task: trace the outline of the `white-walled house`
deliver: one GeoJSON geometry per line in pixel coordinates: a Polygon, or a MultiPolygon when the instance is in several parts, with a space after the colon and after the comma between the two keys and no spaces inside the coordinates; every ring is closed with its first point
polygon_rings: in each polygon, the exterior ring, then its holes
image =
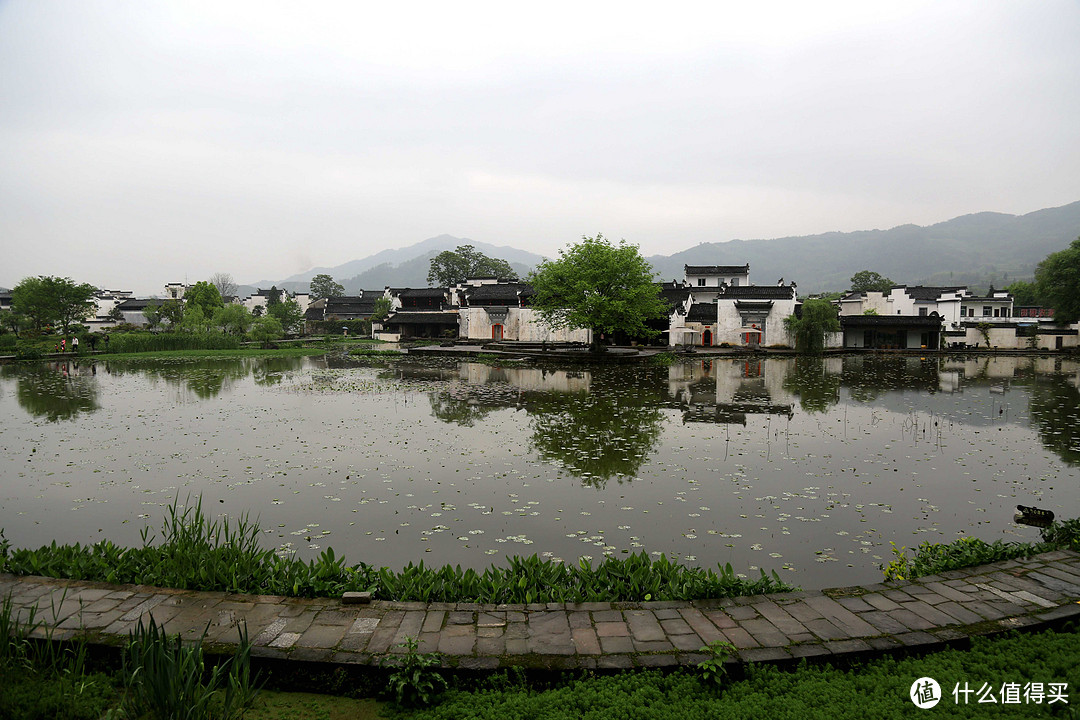
{"type": "Polygon", "coordinates": [[[794,341],[785,326],[785,319],[796,313],[797,301],[796,284],[765,286],[729,286],[717,299],[718,314],[717,319],[716,343],[726,342],[740,346],[794,346],[794,341]]]}
{"type": "Polygon", "coordinates": [[[712,302],[696,302],[700,293],[696,287],[692,289],[694,301],[685,316],[673,316],[669,336],[670,346],[686,344],[708,347],[723,344],[753,347],[771,345],[791,346],[793,341],[785,326],[785,319],[795,313],[797,304],[796,284],[791,285],[761,286],[752,285],[722,286],[712,302]]]}
{"type": "Polygon", "coordinates": [[[590,344],[593,337],[590,329],[552,329],[542,322],[539,313],[527,305],[532,293],[530,288],[522,283],[485,282],[481,284],[456,287],[454,295],[463,303],[458,309],[459,337],[481,341],[499,341],[503,340],[524,342],[573,343],[590,344]]]}
{"type": "Polygon", "coordinates": [[[720,295],[725,287],[734,287],[750,285],[749,274],[749,263],[741,266],[715,265],[704,266],[692,265],[684,265],[684,275],[686,284],[690,286],[694,292],[696,302],[712,302],[720,295]]]}

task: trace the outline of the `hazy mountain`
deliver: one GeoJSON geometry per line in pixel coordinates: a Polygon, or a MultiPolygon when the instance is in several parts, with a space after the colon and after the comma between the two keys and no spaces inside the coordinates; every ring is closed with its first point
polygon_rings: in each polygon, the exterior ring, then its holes
{"type": "Polygon", "coordinates": [[[846,289],[853,274],[864,269],[874,270],[896,282],[910,284],[968,284],[976,287],[994,283],[998,288],[1018,278],[1031,278],[1036,265],[1048,254],[1065,248],[1080,235],[1080,201],[1066,206],[1042,210],[1019,216],[988,212],[963,216],[930,226],[903,225],[887,230],[875,230],[768,239],[705,243],[672,255],[648,258],[662,280],[682,278],[684,264],[750,264],[753,284],[773,284],[781,278],[798,282],[800,293],[846,289]]]}
{"type": "MultiPolygon", "coordinates": [[[[993,283],[999,288],[1016,279],[1030,278],[1037,264],[1048,254],[1063,249],[1080,234],[1080,202],[1018,216],[989,212],[967,215],[926,227],[907,224],[885,230],[828,233],[806,236],[704,243],[669,256],[657,255],[648,258],[661,280],[683,279],[685,265],[739,265],[750,262],[752,282],[760,285],[773,284],[782,277],[786,282],[797,281],[801,293],[847,289],[851,275],[863,269],[873,270],[901,284],[965,284],[979,289],[993,283]]],[[[539,255],[506,246],[497,246],[442,234],[405,248],[388,250],[334,267],[316,268],[280,281],[261,281],[257,287],[275,286],[293,291],[306,289],[311,276],[327,273],[352,293],[360,289],[425,286],[431,256],[469,243],[488,256],[505,259],[523,276],[542,259],[539,255]]],[[[252,286],[240,286],[242,295],[252,286]]]]}
{"type": "Polygon", "coordinates": [[[277,281],[263,280],[253,286],[241,286],[240,295],[254,293],[255,287],[268,288],[274,285],[294,292],[307,290],[310,280],[317,274],[328,274],[345,287],[347,293],[353,293],[361,289],[381,289],[386,286],[397,287],[426,287],[431,258],[446,250],[453,250],[462,245],[471,245],[487,256],[507,260],[519,274],[524,275],[542,259],[539,255],[507,246],[498,246],[443,234],[403,248],[385,250],[370,256],[332,267],[320,267],[277,281]]]}

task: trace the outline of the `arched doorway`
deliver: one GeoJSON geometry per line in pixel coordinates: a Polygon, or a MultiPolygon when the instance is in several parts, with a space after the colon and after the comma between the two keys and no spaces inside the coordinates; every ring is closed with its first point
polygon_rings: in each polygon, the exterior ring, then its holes
{"type": "Polygon", "coordinates": [[[712,334],[711,329],[707,328],[703,331],[702,338],[702,346],[712,346],[712,334]]]}
{"type": "Polygon", "coordinates": [[[492,339],[495,341],[500,341],[503,339],[503,335],[504,325],[496,323],[492,325],[492,339]]]}

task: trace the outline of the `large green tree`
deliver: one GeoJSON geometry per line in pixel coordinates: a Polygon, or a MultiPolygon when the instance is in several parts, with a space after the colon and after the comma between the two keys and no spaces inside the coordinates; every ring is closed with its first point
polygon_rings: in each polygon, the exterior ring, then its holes
{"type": "Polygon", "coordinates": [[[281,323],[273,316],[267,315],[267,316],[256,319],[253,324],[250,334],[251,339],[262,343],[263,347],[268,347],[276,340],[282,337],[284,333],[281,323]]]}
{"type": "Polygon", "coordinates": [[[182,322],[184,315],[184,305],[182,301],[173,299],[167,299],[161,304],[159,312],[161,321],[169,324],[170,329],[174,328],[182,322]]]}
{"type": "Polygon", "coordinates": [[[317,274],[312,279],[310,283],[310,294],[313,299],[318,299],[345,296],[345,290],[343,286],[335,281],[329,274],[317,274]]]}
{"type": "Polygon", "coordinates": [[[427,282],[442,287],[446,287],[461,283],[471,277],[494,277],[504,280],[518,281],[517,274],[506,260],[490,258],[470,245],[462,245],[451,251],[444,251],[431,259],[427,282]]]}
{"type": "Polygon", "coordinates": [[[794,336],[796,350],[801,353],[812,354],[821,354],[824,349],[824,337],[827,332],[838,332],[841,328],[836,309],[833,304],[825,300],[817,299],[809,299],[802,303],[801,316],[791,315],[785,319],[785,328],[794,336]]]}
{"type": "Polygon", "coordinates": [[[86,317],[97,308],[94,299],[97,289],[89,284],[77,284],[69,278],[63,278],[51,276],[26,277],[12,290],[12,308],[15,312],[28,318],[36,329],[40,330],[50,325],[58,324],[65,335],[69,333],[72,326],[86,317]]]}
{"type": "Polygon", "coordinates": [[[198,307],[202,312],[204,318],[211,319],[216,311],[225,305],[217,287],[208,281],[199,281],[184,291],[185,313],[190,312],[194,307],[198,307]]]}
{"type": "Polygon", "coordinates": [[[659,293],[661,287],[653,281],[653,270],[635,246],[622,241],[616,246],[599,234],[595,238],[583,237],[581,242],[561,251],[559,259],[543,261],[529,277],[535,293],[530,305],[539,312],[544,323],[553,328],[586,328],[592,330],[594,350],[599,348],[599,335],[623,332],[632,337],[653,337],[658,334],[645,325],[649,320],[667,317],[668,310],[659,293]]]}
{"type": "Polygon", "coordinates": [[[239,335],[247,333],[254,319],[251,314],[245,306],[231,303],[216,311],[212,320],[213,324],[221,329],[223,333],[229,333],[239,335]]]}
{"type": "Polygon", "coordinates": [[[1054,320],[1059,323],[1067,324],[1080,320],[1080,237],[1071,243],[1069,247],[1064,250],[1048,255],[1037,267],[1035,281],[1039,295],[1044,302],[1054,308],[1054,320]]]}
{"type": "Polygon", "coordinates": [[[863,270],[854,274],[851,278],[851,292],[866,292],[870,291],[885,292],[891,289],[895,285],[891,280],[874,271],[867,270],[863,270]]]}
{"type": "Polygon", "coordinates": [[[278,320],[284,333],[296,333],[301,331],[304,319],[304,315],[297,301],[291,297],[268,306],[267,315],[278,320]]]}
{"type": "Polygon", "coordinates": [[[1014,306],[1033,306],[1041,304],[1039,298],[1037,285],[1033,282],[1021,281],[1017,280],[1004,288],[1014,298],[1014,306]]]}

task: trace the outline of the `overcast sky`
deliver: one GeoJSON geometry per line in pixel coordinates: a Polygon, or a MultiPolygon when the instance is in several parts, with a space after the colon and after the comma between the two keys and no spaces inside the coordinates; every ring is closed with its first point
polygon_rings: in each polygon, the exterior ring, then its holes
{"type": "Polygon", "coordinates": [[[281,278],[317,266],[331,266],[444,233],[551,255],[584,234],[624,238],[647,254],[669,254],[702,242],[929,224],[984,209],[1019,214],[1080,200],[1080,4],[1076,0],[837,2],[468,3],[0,0],[0,286],[11,287],[27,275],[61,275],[102,287],[162,294],[165,282],[203,279],[227,271],[242,283],[281,278]]]}

